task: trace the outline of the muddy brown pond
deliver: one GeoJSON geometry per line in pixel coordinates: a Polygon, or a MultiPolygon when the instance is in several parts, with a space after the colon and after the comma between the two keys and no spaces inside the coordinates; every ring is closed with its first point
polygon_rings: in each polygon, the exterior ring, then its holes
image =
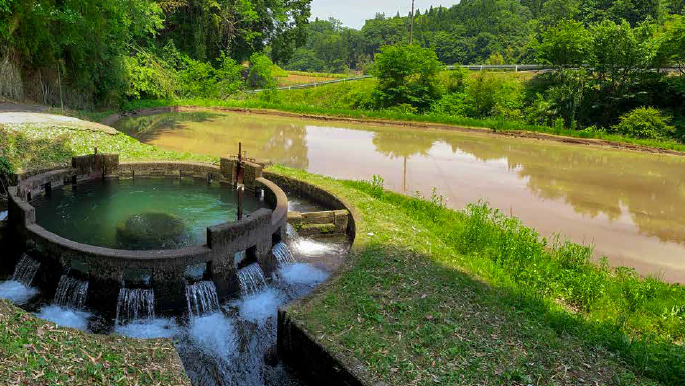
{"type": "Polygon", "coordinates": [[[371,179],[374,174],[384,177],[386,188],[412,195],[418,192],[429,197],[433,188],[445,197],[450,207],[460,209],[469,203],[486,200],[494,207],[518,217],[527,225],[548,236],[558,233],[579,243],[594,244],[596,256],[607,256],[611,264],[635,267],[641,274],[655,274],[671,282],[685,282],[685,157],[651,154],[537,140],[503,137],[486,133],[466,133],[453,131],[328,122],[254,114],[196,112],[192,113],[172,113],[124,119],[117,123],[116,128],[144,142],[164,149],[219,156],[234,153],[240,141],[250,157],[268,159],[280,164],[342,179],[371,179]]]}

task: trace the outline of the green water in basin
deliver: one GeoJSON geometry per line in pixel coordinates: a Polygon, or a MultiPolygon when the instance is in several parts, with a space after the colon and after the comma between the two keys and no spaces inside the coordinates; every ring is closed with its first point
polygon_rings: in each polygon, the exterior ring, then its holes
{"type": "MultiPolygon", "coordinates": [[[[80,184],[75,188],[67,187],[53,191],[50,197],[40,197],[30,203],[36,208],[37,223],[52,233],[76,242],[108,248],[131,250],[177,249],[206,243],[206,227],[237,220],[237,191],[218,184],[211,185],[191,179],[143,179],[100,181],[80,184]]],[[[245,215],[265,206],[255,197],[247,192],[243,196],[243,210],[245,215]]]]}

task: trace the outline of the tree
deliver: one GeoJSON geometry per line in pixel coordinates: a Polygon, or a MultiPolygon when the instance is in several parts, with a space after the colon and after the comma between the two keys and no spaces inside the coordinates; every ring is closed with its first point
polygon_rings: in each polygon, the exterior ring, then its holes
{"type": "Polygon", "coordinates": [[[442,67],[434,51],[414,45],[410,46],[400,45],[396,46],[385,46],[375,58],[376,64],[375,72],[379,82],[373,94],[378,107],[384,108],[406,104],[412,106],[420,111],[427,111],[430,107],[431,103],[439,97],[439,91],[437,85],[437,77],[442,67]]]}
{"type": "Polygon", "coordinates": [[[657,49],[656,47],[654,66],[659,67],[675,66],[680,69],[681,74],[685,75],[685,16],[674,15],[666,21],[661,29],[657,34],[656,41],[657,49]]]}
{"type": "Polygon", "coordinates": [[[541,43],[538,50],[538,59],[543,62],[551,64],[561,68],[568,67],[576,67],[585,63],[591,48],[592,40],[590,34],[582,23],[574,20],[564,20],[554,26],[548,27],[541,36],[541,43]]]}
{"type": "Polygon", "coordinates": [[[248,85],[253,88],[258,88],[267,89],[276,87],[276,82],[272,73],[274,65],[267,55],[260,53],[254,53],[250,58],[250,68],[248,76],[248,85]]]}
{"type": "Polygon", "coordinates": [[[563,20],[575,20],[580,14],[579,0],[548,0],[544,5],[541,13],[540,20],[541,24],[546,27],[556,24],[563,20]]]}
{"type": "MultiPolygon", "coordinates": [[[[601,90],[622,93],[625,89],[626,84],[631,81],[632,76],[648,68],[653,56],[649,46],[639,39],[640,30],[631,28],[630,24],[624,20],[620,25],[606,19],[601,23],[593,25],[589,30],[592,37],[590,60],[589,64],[596,70],[601,90]]],[[[645,24],[642,28],[649,28],[645,24]]]]}

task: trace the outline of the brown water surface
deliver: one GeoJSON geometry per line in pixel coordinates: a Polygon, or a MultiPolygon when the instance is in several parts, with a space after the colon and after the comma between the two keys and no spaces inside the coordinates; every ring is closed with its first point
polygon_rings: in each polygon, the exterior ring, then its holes
{"type": "Polygon", "coordinates": [[[323,122],[273,116],[201,112],[197,113],[174,113],[123,119],[116,127],[144,142],[166,149],[219,156],[236,153],[240,141],[250,157],[265,159],[292,167],[344,179],[370,179],[374,175],[383,176],[387,188],[404,193],[430,195],[433,187],[446,197],[449,206],[457,209],[484,198],[493,206],[518,217],[527,225],[537,229],[545,236],[560,233],[579,243],[594,243],[597,256],[607,256],[611,264],[633,266],[642,274],[657,274],[670,281],[685,282],[685,158],[536,140],[438,130],[423,130],[371,125],[323,122]]]}

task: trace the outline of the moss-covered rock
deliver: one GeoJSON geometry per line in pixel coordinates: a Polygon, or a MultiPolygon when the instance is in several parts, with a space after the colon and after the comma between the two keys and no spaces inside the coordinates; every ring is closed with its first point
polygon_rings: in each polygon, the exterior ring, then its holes
{"type": "Polygon", "coordinates": [[[189,245],[195,240],[189,229],[183,220],[169,214],[153,212],[132,215],[125,221],[120,223],[117,228],[117,241],[120,248],[134,250],[171,249],[184,247],[189,245]]]}

